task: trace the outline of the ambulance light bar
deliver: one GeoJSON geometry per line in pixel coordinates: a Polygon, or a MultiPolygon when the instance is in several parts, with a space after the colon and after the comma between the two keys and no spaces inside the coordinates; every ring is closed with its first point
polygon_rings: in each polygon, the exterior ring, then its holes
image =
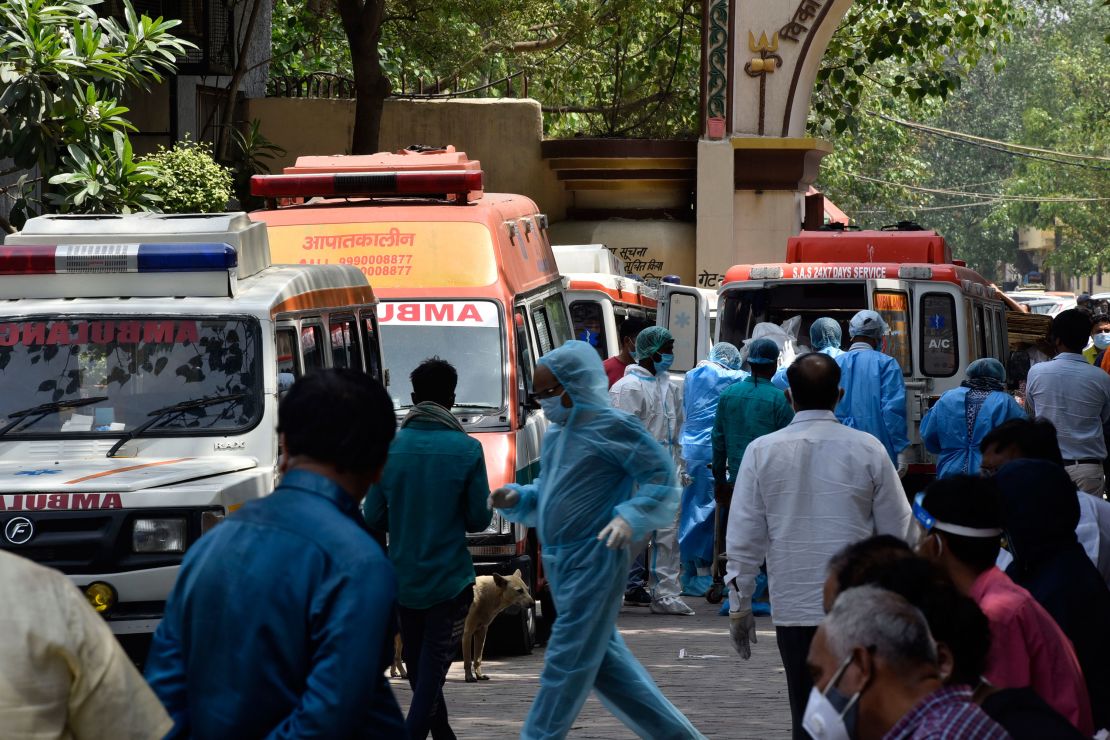
{"type": "Polygon", "coordinates": [[[900,279],[907,279],[932,280],[932,268],[924,266],[900,266],[898,273],[900,279]]]}
{"type": "Polygon", "coordinates": [[[235,249],[226,243],[153,243],[149,244],[76,244],[54,245],[0,245],[0,276],[23,275],[78,274],[103,273],[152,273],[215,272],[226,271],[237,267],[237,254],[235,249]]]}
{"type": "Polygon", "coordinates": [[[464,200],[470,192],[483,190],[483,174],[482,170],[436,170],[432,171],[396,171],[279,175],[255,175],[251,177],[251,192],[254,196],[266,198],[332,196],[355,196],[370,197],[457,194],[464,200]]]}

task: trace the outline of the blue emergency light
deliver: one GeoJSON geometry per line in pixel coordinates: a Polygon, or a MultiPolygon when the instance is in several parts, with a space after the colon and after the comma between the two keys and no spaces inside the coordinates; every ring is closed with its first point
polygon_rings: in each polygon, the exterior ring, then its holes
{"type": "Polygon", "coordinates": [[[0,275],[37,275],[60,274],[213,272],[227,271],[237,266],[237,251],[227,243],[155,243],[117,244],[14,245],[0,246],[0,275]]]}

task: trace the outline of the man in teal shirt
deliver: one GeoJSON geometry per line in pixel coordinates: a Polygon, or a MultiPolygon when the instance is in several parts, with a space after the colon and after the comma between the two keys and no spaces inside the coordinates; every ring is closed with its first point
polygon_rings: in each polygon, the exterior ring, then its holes
{"type": "Polygon", "coordinates": [[[450,410],[455,405],[456,368],[437,357],[425,361],[410,374],[414,406],[404,420],[391,446],[381,482],[372,487],[362,506],[366,522],[373,529],[389,533],[389,557],[396,569],[403,652],[413,696],[405,723],[411,740],[424,740],[430,731],[436,740],[456,737],[450,728],[442,688],[459,643],[473,596],[475,573],[466,540],[466,532],[480,532],[490,525],[491,514],[487,506],[489,488],[482,450],[478,441],[468,436],[450,410]]]}
{"type": "Polygon", "coordinates": [[[784,428],[792,421],[794,413],[782,390],[772,384],[780,351],[774,341],[768,338],[761,338],[750,343],[747,360],[751,370],[751,375],[727,388],[721,395],[716,414],[712,435],[713,457],[712,467],[719,505],[727,505],[731,497],[731,487],[734,483],[746,448],[756,438],[784,428]]]}

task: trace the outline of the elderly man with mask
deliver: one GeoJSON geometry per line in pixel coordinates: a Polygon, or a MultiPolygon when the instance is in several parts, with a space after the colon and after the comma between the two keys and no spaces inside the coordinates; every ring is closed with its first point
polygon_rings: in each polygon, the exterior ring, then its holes
{"type": "Polygon", "coordinates": [[[856,314],[849,323],[851,343],[849,351],[836,358],[842,374],[841,385],[845,393],[836,410],[837,417],[847,426],[872,434],[882,443],[900,475],[904,475],[907,466],[900,460],[900,454],[909,444],[907,433],[906,393],[902,370],[896,359],[878,350],[889,326],[876,311],[864,310],[856,314]]]}
{"type": "Polygon", "coordinates": [[[937,478],[944,478],[959,474],[978,475],[981,459],[979,445],[991,431],[1007,421],[1027,418],[1025,411],[1005,390],[1005,368],[996,358],[983,358],[973,362],[968,366],[965,379],[960,387],[946,391],[921,420],[920,435],[927,450],[938,455],[937,478]]]}
{"type": "Polygon", "coordinates": [[[574,340],[540,358],[533,380],[534,394],[551,423],[543,441],[540,477],[530,485],[510,485],[492,492],[489,503],[508,519],[536,527],[542,547],[543,562],[559,612],[546,651],[539,691],[520,735],[528,740],[566,737],[591,690],[596,691],[603,704],[642,738],[699,738],[703,737],[661,693],[645,669],[634,659],[615,626],[630,560],[629,545],[673,522],[680,495],[671,458],[635,418],[609,406],[605,374],[596,351],[588,344],[574,340]]]}
{"type": "MultiPolygon", "coordinates": [[[[842,340],[842,331],[838,321],[829,317],[821,317],[814,321],[809,330],[810,341],[813,351],[825,354],[835,359],[845,353],[840,347],[842,340]]],[[[781,390],[786,390],[789,386],[786,374],[787,367],[783,367],[777,371],[772,379],[772,383],[781,390]]]]}
{"type": "Polygon", "coordinates": [[[720,397],[723,391],[744,378],[739,350],[729,342],[719,342],[711,348],[708,358],[686,373],[683,389],[685,423],[682,428],[681,442],[686,471],[693,480],[684,490],[680,509],[679,546],[682,562],[684,592],[702,594],[710,587],[712,575],[697,575],[699,570],[711,568],[713,559],[715,501],[713,482],[709,469],[713,454],[711,436],[720,397]]]}
{"type": "MultiPolygon", "coordinates": [[[[681,484],[688,482],[681,452],[680,434],[684,421],[682,386],[671,380],[668,371],[673,362],[674,338],[666,328],[655,326],[643,330],[637,337],[634,355],[637,363],[628,367],[623,378],[609,389],[612,406],[639,418],[648,432],[673,458],[681,484]]],[[[674,521],[658,528],[652,536],[650,560],[651,596],[650,606],[653,613],[689,616],[695,613],[681,598],[680,575],[681,562],[678,544],[677,509],[674,521]]]]}
{"type": "Polygon", "coordinates": [[[923,614],[898,594],[871,586],[861,586],[842,592],[811,643],[808,662],[815,683],[806,708],[804,726],[812,738],[859,738],[863,740],[917,740],[1007,740],[1008,733],[972,701],[972,688],[963,685],[945,686],[939,664],[937,647],[923,614]]]}

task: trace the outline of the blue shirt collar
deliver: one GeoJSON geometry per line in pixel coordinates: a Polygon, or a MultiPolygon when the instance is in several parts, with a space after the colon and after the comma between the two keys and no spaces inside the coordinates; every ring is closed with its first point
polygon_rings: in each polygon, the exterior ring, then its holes
{"type": "Polygon", "coordinates": [[[1065,360],[1078,361],[1087,363],[1086,358],[1080,353],[1063,352],[1058,354],[1054,359],[1061,360],[1065,360]]]}
{"type": "Polygon", "coordinates": [[[293,469],[283,474],[279,487],[283,489],[292,488],[318,496],[332,503],[342,512],[361,522],[361,518],[358,505],[347,491],[332,480],[323,475],[302,469],[293,469]]]}

